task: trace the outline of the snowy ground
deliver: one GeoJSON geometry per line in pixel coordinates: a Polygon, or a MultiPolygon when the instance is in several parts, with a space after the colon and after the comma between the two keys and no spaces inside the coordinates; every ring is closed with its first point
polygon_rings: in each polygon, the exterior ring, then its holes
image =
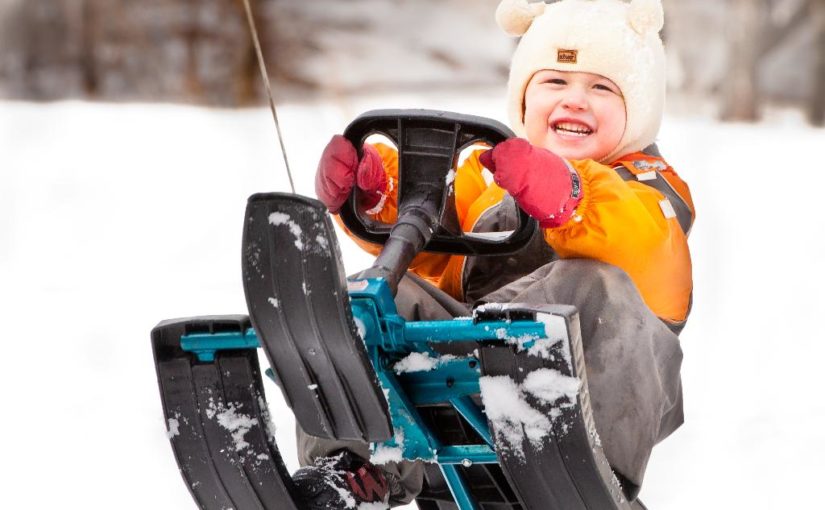
{"type": "MultiPolygon", "coordinates": [[[[65,103],[42,105],[0,102],[0,307],[4,330],[4,362],[0,375],[4,409],[0,423],[3,507],[52,508],[193,509],[166,439],[150,349],[149,331],[160,319],[194,315],[245,312],[240,276],[241,219],[248,194],[288,188],[268,110],[224,111],[174,106],[65,103]]],[[[655,450],[642,496],[651,509],[740,508],[811,508],[820,498],[818,488],[825,475],[825,402],[820,368],[825,348],[819,313],[825,309],[822,287],[825,283],[822,198],[825,175],[814,159],[825,144],[825,131],[808,128],[787,115],[759,125],[720,125],[701,119],[667,118],[659,141],[662,148],[693,189],[699,216],[692,235],[696,285],[694,313],[683,337],[687,424],[655,450]]],[[[298,192],[311,195],[315,161],[326,140],[356,114],[371,107],[433,107],[497,117],[503,109],[497,95],[481,93],[463,97],[398,96],[340,103],[283,106],[280,113],[298,192]]],[[[295,467],[291,416],[275,391],[269,392],[284,456],[295,467]]],[[[346,269],[353,271],[366,265],[370,259],[342,238],[346,269]]]]}

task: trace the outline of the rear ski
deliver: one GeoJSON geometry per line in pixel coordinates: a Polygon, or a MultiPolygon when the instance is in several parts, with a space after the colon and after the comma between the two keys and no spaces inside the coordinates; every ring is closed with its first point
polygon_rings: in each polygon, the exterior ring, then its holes
{"type": "Polygon", "coordinates": [[[294,489],[273,437],[260,374],[256,348],[217,351],[211,361],[201,361],[201,356],[182,349],[181,340],[193,334],[244,334],[251,326],[246,316],[215,316],[163,321],[152,330],[153,351],[169,438],[180,470],[190,492],[200,508],[210,510],[242,509],[301,510],[301,506],[293,493],[294,489]]]}
{"type": "Polygon", "coordinates": [[[486,316],[509,320],[539,320],[546,323],[555,343],[541,354],[518,349],[511,345],[498,345],[481,348],[482,373],[486,376],[508,376],[517,384],[522,384],[529,374],[539,370],[552,370],[564,377],[579,379],[579,388],[574,397],[564,395],[553,402],[546,402],[525,392],[525,397],[532,408],[551,419],[553,432],[538,445],[524,437],[522,443],[514,446],[503,441],[495,422],[489,423],[496,438],[496,449],[500,465],[525,508],[546,508],[570,510],[599,509],[630,509],[629,504],[603,453],[593,418],[585,369],[578,314],[574,307],[565,305],[487,305],[486,316]]]}

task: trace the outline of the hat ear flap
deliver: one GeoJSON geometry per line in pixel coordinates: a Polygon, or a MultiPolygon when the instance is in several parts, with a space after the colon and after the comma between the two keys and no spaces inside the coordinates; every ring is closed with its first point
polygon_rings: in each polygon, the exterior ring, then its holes
{"type": "Polygon", "coordinates": [[[512,36],[521,36],[527,31],[535,18],[543,13],[546,5],[543,1],[536,3],[529,3],[528,0],[502,0],[496,11],[496,21],[503,31],[512,36]]]}
{"type": "Polygon", "coordinates": [[[664,22],[664,15],[661,0],[632,0],[628,7],[628,22],[635,32],[641,35],[645,35],[649,33],[657,34],[663,28],[664,22]]]}

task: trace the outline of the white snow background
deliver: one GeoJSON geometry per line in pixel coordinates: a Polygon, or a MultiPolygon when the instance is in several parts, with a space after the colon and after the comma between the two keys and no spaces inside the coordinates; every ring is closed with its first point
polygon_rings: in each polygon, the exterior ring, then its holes
{"type": "MultiPolygon", "coordinates": [[[[245,200],[251,193],[288,189],[270,113],[263,109],[233,111],[164,105],[63,103],[43,104],[0,102],[0,311],[2,334],[0,453],[2,508],[187,509],[195,507],[179,474],[165,433],[148,332],[161,319],[198,315],[246,312],[240,277],[240,237],[245,200]]],[[[825,349],[822,321],[825,248],[821,151],[825,145],[825,130],[806,127],[796,115],[779,115],[757,125],[723,125],[701,118],[667,117],[659,139],[662,150],[692,188],[699,215],[691,237],[695,274],[695,304],[690,322],[683,334],[686,424],[654,451],[641,497],[651,509],[810,508],[821,504],[820,486],[825,477],[825,403],[822,365],[825,349]]],[[[281,106],[279,111],[298,192],[312,196],[316,161],[326,141],[357,114],[370,108],[422,107],[451,110],[503,119],[503,101],[499,90],[461,96],[414,94],[281,106]]],[[[296,468],[292,416],[270,382],[268,396],[278,430],[278,441],[289,467],[296,468]]],[[[339,236],[348,272],[363,268],[372,259],[339,236]]]]}

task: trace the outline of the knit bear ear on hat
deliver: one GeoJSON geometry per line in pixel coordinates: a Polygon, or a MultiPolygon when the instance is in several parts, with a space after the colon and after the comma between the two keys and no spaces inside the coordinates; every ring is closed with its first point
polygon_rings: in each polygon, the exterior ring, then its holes
{"type": "Polygon", "coordinates": [[[521,36],[526,32],[532,23],[533,19],[544,12],[546,4],[544,2],[534,3],[529,3],[528,0],[502,0],[496,11],[496,21],[503,31],[509,35],[514,36],[521,36]]]}
{"type": "Polygon", "coordinates": [[[661,0],[634,0],[630,2],[628,9],[628,21],[630,25],[638,34],[643,36],[651,33],[658,34],[664,26],[664,14],[661,0]]]}
{"type": "MultiPolygon", "coordinates": [[[[545,11],[546,3],[542,2],[531,3],[527,0],[502,0],[496,11],[496,21],[505,33],[512,36],[521,36],[528,30],[534,18],[540,15],[545,11]]],[[[638,34],[643,35],[650,32],[657,33],[663,28],[664,16],[661,0],[632,0],[629,5],[628,16],[628,22],[638,34]]]]}

